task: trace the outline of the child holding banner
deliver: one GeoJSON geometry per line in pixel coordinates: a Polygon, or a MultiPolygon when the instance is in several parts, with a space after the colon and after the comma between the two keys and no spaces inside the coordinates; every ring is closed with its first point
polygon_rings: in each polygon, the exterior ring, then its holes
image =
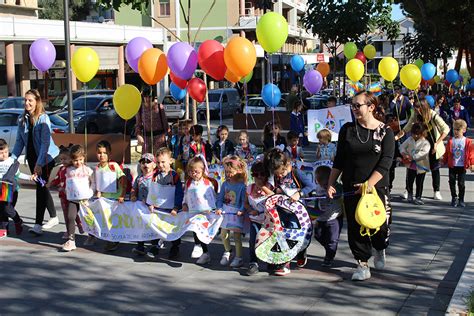
{"type": "Polygon", "coordinates": [[[331,142],[332,137],[331,132],[327,129],[321,129],[317,134],[317,136],[319,143],[316,150],[316,155],[317,161],[334,161],[334,160],[336,153],[336,148],[337,148],[335,144],[331,142]]]}

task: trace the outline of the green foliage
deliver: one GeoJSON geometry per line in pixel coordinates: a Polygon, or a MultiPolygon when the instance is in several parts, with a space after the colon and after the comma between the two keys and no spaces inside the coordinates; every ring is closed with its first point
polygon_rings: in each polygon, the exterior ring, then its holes
{"type": "Polygon", "coordinates": [[[147,14],[149,5],[150,5],[150,1],[132,0],[97,0],[97,4],[106,8],[112,8],[117,11],[119,11],[121,6],[125,6],[130,5],[132,9],[140,11],[143,14],[147,14]]]}
{"type": "MultiPolygon", "coordinates": [[[[63,0],[38,0],[38,6],[43,9],[39,11],[39,18],[42,19],[59,20],[63,20],[64,15],[64,11],[63,0]]],[[[89,4],[87,0],[79,1],[74,1],[70,1],[69,11],[70,21],[81,21],[85,19],[89,13],[89,4]]]]}

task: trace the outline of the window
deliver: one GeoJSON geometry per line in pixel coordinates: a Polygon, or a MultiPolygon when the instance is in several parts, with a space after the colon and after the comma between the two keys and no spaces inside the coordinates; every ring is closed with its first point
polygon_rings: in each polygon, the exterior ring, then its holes
{"type": "Polygon", "coordinates": [[[159,0],[159,16],[170,16],[170,0],[159,0]]]}
{"type": "Polygon", "coordinates": [[[0,126],[3,127],[17,126],[16,122],[18,118],[18,115],[14,114],[2,114],[0,117],[0,126]]]}

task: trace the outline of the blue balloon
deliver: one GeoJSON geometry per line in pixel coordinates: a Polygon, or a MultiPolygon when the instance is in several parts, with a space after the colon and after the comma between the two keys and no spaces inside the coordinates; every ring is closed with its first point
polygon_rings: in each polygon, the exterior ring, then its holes
{"type": "Polygon", "coordinates": [[[170,92],[174,99],[179,100],[177,101],[184,99],[186,95],[186,89],[182,89],[178,87],[175,83],[172,82],[170,86],[170,92]]]}
{"type": "Polygon", "coordinates": [[[433,107],[434,109],[435,104],[435,100],[433,96],[429,95],[426,95],[425,98],[428,103],[432,109],[433,107]]]}
{"type": "Polygon", "coordinates": [[[300,72],[304,67],[304,62],[303,58],[299,55],[294,55],[290,60],[290,64],[292,68],[295,72],[300,72]]]}
{"type": "Polygon", "coordinates": [[[272,108],[273,108],[277,107],[280,102],[281,98],[281,93],[280,89],[276,85],[269,83],[263,87],[261,94],[263,100],[266,105],[272,108]]]}
{"type": "Polygon", "coordinates": [[[447,71],[446,75],[446,79],[450,84],[454,84],[459,78],[459,75],[457,71],[453,69],[447,71]]]}
{"type": "Polygon", "coordinates": [[[431,79],[435,76],[436,72],[436,66],[431,63],[424,63],[421,69],[422,78],[427,81],[431,79]]]}

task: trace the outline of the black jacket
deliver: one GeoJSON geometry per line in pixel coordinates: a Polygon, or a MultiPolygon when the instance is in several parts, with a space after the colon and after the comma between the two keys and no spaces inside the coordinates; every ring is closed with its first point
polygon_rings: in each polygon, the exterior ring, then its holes
{"type": "Polygon", "coordinates": [[[220,142],[218,139],[214,144],[212,150],[215,157],[220,160],[225,157],[229,155],[233,155],[235,151],[234,146],[234,145],[231,141],[227,139],[224,143],[224,149],[222,153],[222,158],[221,155],[221,147],[220,142]]]}

